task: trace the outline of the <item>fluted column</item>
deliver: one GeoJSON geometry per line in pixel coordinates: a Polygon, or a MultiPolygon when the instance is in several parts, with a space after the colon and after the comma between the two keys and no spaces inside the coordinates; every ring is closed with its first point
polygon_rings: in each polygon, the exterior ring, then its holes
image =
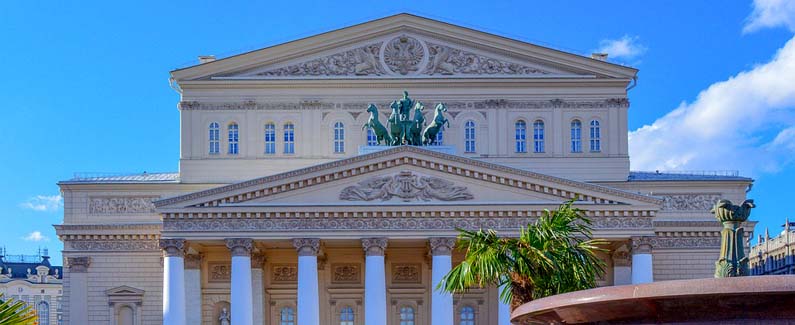
{"type": "Polygon", "coordinates": [[[265,261],[265,256],[262,254],[252,254],[251,264],[253,295],[253,323],[259,325],[264,323],[265,318],[264,309],[265,311],[264,302],[263,266],[265,261]]]}
{"type": "Polygon", "coordinates": [[[456,240],[455,238],[439,237],[430,239],[431,252],[432,256],[432,267],[431,324],[436,325],[452,325],[454,320],[453,301],[452,295],[436,289],[444,276],[451,270],[452,266],[451,256],[456,240]]]}
{"type": "Polygon", "coordinates": [[[201,287],[201,264],[202,256],[199,254],[195,254],[191,255],[185,255],[185,273],[186,311],[186,320],[187,324],[201,324],[201,308],[202,304],[201,287]]]}
{"type": "Polygon", "coordinates": [[[249,238],[230,238],[225,240],[226,246],[230,249],[232,257],[231,266],[232,270],[231,281],[231,309],[230,313],[231,323],[237,325],[253,325],[253,300],[252,285],[251,262],[251,252],[253,248],[253,240],[249,238]]]}
{"type": "Polygon", "coordinates": [[[640,284],[653,282],[653,264],[651,238],[649,237],[632,237],[632,256],[631,279],[632,284],[640,284]]]}
{"type": "Polygon", "coordinates": [[[297,310],[297,316],[298,324],[305,325],[320,325],[319,306],[319,296],[317,262],[317,256],[320,240],[311,238],[300,238],[293,240],[293,245],[297,249],[298,257],[298,275],[297,310]]]}
{"type": "Polygon", "coordinates": [[[64,298],[68,300],[68,307],[65,312],[67,319],[67,324],[76,325],[88,324],[88,268],[91,262],[90,257],[86,256],[80,257],[66,257],[65,260],[67,268],[67,272],[64,276],[68,278],[69,284],[68,288],[69,292],[64,298]]]}
{"type": "Polygon", "coordinates": [[[385,267],[384,252],[387,245],[387,238],[369,238],[367,239],[362,239],[362,245],[366,255],[365,262],[365,303],[364,324],[386,324],[387,320],[386,288],[385,275],[385,267]]]}
{"type": "Polygon", "coordinates": [[[184,257],[185,239],[160,239],[160,247],[164,252],[163,300],[163,324],[174,325],[182,325],[186,324],[186,314],[184,257]]]}

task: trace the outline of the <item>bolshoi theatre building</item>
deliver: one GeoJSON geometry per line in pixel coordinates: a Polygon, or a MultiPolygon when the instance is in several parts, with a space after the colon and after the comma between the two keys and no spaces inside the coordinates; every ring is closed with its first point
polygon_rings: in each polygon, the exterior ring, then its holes
{"type": "Polygon", "coordinates": [[[508,324],[509,309],[498,300],[498,287],[477,288],[451,296],[434,290],[441,277],[464,256],[454,247],[458,229],[492,229],[511,237],[543,212],[571,199],[593,222],[595,237],[610,241],[601,255],[608,268],[597,284],[607,286],[665,280],[712,277],[719,251],[721,226],[708,211],[718,198],[742,202],[753,180],[733,174],[629,171],[628,139],[629,89],[636,86],[638,70],[607,62],[604,56],[585,57],[413,15],[400,14],[225,58],[200,57],[200,64],[170,72],[172,86],[180,95],[180,148],[178,172],[123,175],[79,175],[59,183],[64,199],[64,223],[54,227],[64,244],[63,300],[65,324],[92,324],[389,325],[508,324]],[[410,121],[422,121],[419,143],[404,134],[414,134],[410,121]],[[395,130],[392,122],[399,120],[409,127],[395,130]],[[384,139],[376,126],[387,128],[384,139]]]}

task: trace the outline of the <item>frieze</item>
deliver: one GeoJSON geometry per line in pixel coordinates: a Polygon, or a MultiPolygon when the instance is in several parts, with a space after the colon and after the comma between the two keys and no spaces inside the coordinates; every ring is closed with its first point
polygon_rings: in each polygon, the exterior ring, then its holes
{"type": "Polygon", "coordinates": [[[659,196],[663,198],[662,211],[698,211],[708,213],[715,203],[716,202],[721,199],[721,195],[717,194],[688,193],[682,194],[655,194],[655,196],[659,196]]]}
{"type": "Polygon", "coordinates": [[[230,281],[231,277],[231,264],[224,262],[208,262],[208,272],[209,270],[208,281],[211,282],[222,283],[226,283],[230,281]]]}
{"type": "Polygon", "coordinates": [[[669,238],[663,237],[656,237],[651,240],[651,244],[654,249],[663,248],[719,248],[721,243],[721,239],[718,235],[711,237],[673,237],[669,238]]]}
{"type": "Polygon", "coordinates": [[[629,100],[626,98],[610,98],[603,100],[599,100],[581,101],[557,99],[549,100],[527,101],[520,101],[500,99],[491,99],[473,102],[474,108],[478,109],[495,108],[520,109],[547,109],[551,108],[566,109],[592,109],[629,107],[629,100]]]}
{"type": "Polygon", "coordinates": [[[361,282],[361,268],[360,264],[332,264],[332,283],[346,283],[353,284],[361,282]]]}
{"type": "MultiPolygon", "coordinates": [[[[544,109],[555,108],[578,109],[594,109],[624,107],[629,107],[629,100],[625,98],[613,98],[602,100],[591,100],[587,101],[558,99],[552,100],[539,100],[523,101],[499,99],[493,99],[471,102],[447,101],[443,99],[423,98],[424,102],[445,102],[449,110],[457,112],[470,108],[479,109],[499,108],[518,109],[544,109]]],[[[256,102],[252,101],[234,102],[213,102],[183,101],[179,103],[180,110],[207,110],[216,111],[233,110],[237,111],[256,110],[331,110],[340,109],[348,111],[364,110],[370,102],[362,102],[358,103],[348,102],[343,103],[317,102],[310,103],[306,102],[256,102]]],[[[379,107],[388,107],[389,102],[374,102],[379,107]]],[[[426,117],[431,112],[425,112],[426,117]]]]}
{"type": "Polygon", "coordinates": [[[392,283],[421,283],[421,269],[420,264],[392,264],[392,283]]]}
{"type": "MultiPolygon", "coordinates": [[[[210,219],[204,219],[164,220],[164,231],[226,232],[231,231],[261,231],[265,229],[274,232],[300,230],[316,231],[320,232],[342,230],[376,230],[380,231],[393,230],[446,230],[453,231],[457,229],[489,229],[514,231],[532,222],[536,218],[518,217],[444,217],[440,218],[418,217],[391,217],[377,218],[363,217],[345,218],[282,218],[260,219],[230,219],[226,220],[210,219]]],[[[653,229],[651,217],[591,217],[593,229],[653,229]]]]}
{"type": "Polygon", "coordinates": [[[297,269],[297,264],[277,264],[272,266],[271,278],[272,282],[277,283],[293,283],[297,281],[298,272],[297,269]]]}
{"type": "Polygon", "coordinates": [[[187,101],[181,101],[178,107],[182,110],[208,110],[215,111],[234,110],[238,111],[253,110],[309,110],[334,109],[334,104],[325,102],[263,102],[246,101],[242,102],[209,102],[187,101]]]}
{"type": "Polygon", "coordinates": [[[155,213],[155,206],[153,202],[159,198],[154,196],[128,197],[120,197],[90,197],[88,209],[90,214],[94,215],[103,214],[134,214],[155,213]]]}
{"type": "Polygon", "coordinates": [[[86,251],[157,251],[160,249],[158,240],[143,240],[140,239],[136,240],[64,240],[65,250],[86,251]]]}
{"type": "Polygon", "coordinates": [[[444,201],[472,200],[474,197],[467,187],[456,185],[452,182],[441,178],[421,175],[408,171],[402,171],[394,175],[386,176],[374,176],[360,182],[355,185],[344,188],[339,195],[339,200],[354,201],[370,201],[377,200],[386,201],[397,198],[405,202],[414,201],[429,201],[433,200],[444,201]]]}

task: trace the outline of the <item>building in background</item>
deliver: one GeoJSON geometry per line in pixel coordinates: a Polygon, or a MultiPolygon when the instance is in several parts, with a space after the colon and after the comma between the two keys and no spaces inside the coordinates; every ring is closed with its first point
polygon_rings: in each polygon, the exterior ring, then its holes
{"type": "Polygon", "coordinates": [[[62,325],[62,304],[63,284],[62,280],[63,268],[59,266],[52,266],[50,262],[47,249],[43,249],[36,255],[7,255],[4,248],[0,250],[0,291],[3,295],[3,299],[24,301],[29,306],[34,308],[39,317],[39,325],[62,325]]]}
{"type": "Polygon", "coordinates": [[[720,225],[709,211],[719,198],[741,203],[752,180],[733,173],[630,172],[628,145],[629,90],[636,85],[637,69],[604,61],[604,57],[573,54],[417,16],[400,14],[222,59],[202,55],[199,64],[171,72],[172,87],[180,93],[180,139],[179,172],[80,176],[58,183],[64,198],[64,223],[55,228],[64,245],[66,321],[70,324],[216,324],[229,313],[235,325],[356,324],[507,324],[509,307],[498,302],[497,287],[485,287],[452,297],[433,290],[441,277],[463,257],[455,247],[456,228],[488,228],[510,237],[543,212],[571,199],[593,220],[594,236],[609,240],[603,258],[608,268],[599,286],[712,277],[720,246],[720,225]],[[438,103],[445,103],[448,123],[430,146],[373,147],[377,139],[362,127],[373,119],[387,126],[391,101],[399,99],[404,90],[425,106],[425,121],[433,121],[438,103]],[[379,112],[366,111],[371,102],[379,112]]]}
{"type": "Polygon", "coordinates": [[[759,235],[757,243],[751,247],[749,257],[749,262],[752,275],[789,274],[795,274],[795,222],[789,222],[788,217],[782,225],[783,229],[779,235],[771,238],[766,228],[764,235],[759,235]]]}

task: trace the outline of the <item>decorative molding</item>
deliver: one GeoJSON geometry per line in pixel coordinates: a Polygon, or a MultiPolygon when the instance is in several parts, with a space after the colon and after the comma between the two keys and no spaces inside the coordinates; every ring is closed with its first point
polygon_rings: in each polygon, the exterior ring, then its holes
{"type": "Polygon", "coordinates": [[[662,207],[662,211],[695,211],[708,213],[715,203],[722,198],[720,194],[687,193],[671,194],[658,194],[656,193],[653,195],[658,196],[663,198],[662,207]]]}
{"type": "Polygon", "coordinates": [[[331,264],[332,276],[332,283],[339,283],[356,284],[361,283],[361,265],[353,263],[348,263],[344,264],[331,264]]]}
{"type": "Polygon", "coordinates": [[[132,196],[128,197],[116,196],[111,197],[89,197],[88,202],[88,210],[90,215],[121,214],[148,214],[155,213],[155,206],[153,202],[160,198],[156,196],[132,196]]]}
{"type": "Polygon", "coordinates": [[[231,264],[228,262],[208,262],[208,281],[218,283],[228,283],[231,279],[231,264]]]}
{"type": "Polygon", "coordinates": [[[655,237],[651,242],[651,243],[655,249],[674,249],[685,248],[689,249],[696,248],[712,248],[716,249],[720,247],[721,243],[721,239],[720,236],[713,236],[711,237],[655,237]]]}
{"type": "Polygon", "coordinates": [[[568,199],[576,198],[601,204],[618,204],[622,203],[598,196],[582,194],[585,190],[601,194],[606,194],[658,205],[663,201],[658,198],[590,183],[580,182],[459,156],[446,154],[412,146],[397,146],[397,147],[376,152],[312,166],[292,171],[233,184],[157,201],[156,206],[160,207],[186,201],[190,201],[210,196],[234,192],[239,194],[211,200],[194,206],[213,206],[250,200],[265,196],[294,190],[343,178],[349,175],[358,175],[403,165],[414,166],[435,170],[444,170],[461,176],[494,183],[505,186],[522,188],[536,192],[568,199]],[[536,181],[518,180],[519,176],[575,188],[572,190],[565,190],[540,184],[536,181]],[[272,184],[267,188],[256,188],[240,194],[240,190],[294,178],[298,179],[285,184],[272,184]],[[379,159],[392,156],[400,153],[414,153],[427,157],[411,157],[404,155],[386,160],[379,159]],[[302,179],[299,177],[328,170],[330,173],[302,179]],[[497,173],[509,174],[513,177],[498,176],[497,173]],[[348,169],[339,171],[330,171],[341,167],[348,169]],[[362,162],[370,162],[369,165],[360,166],[362,162]],[[482,168],[486,171],[477,171],[472,168],[482,168]],[[463,169],[461,165],[468,166],[463,169]]]}
{"type": "Polygon", "coordinates": [[[254,76],[271,77],[308,77],[331,76],[356,76],[379,75],[385,74],[386,72],[380,63],[379,52],[382,42],[377,42],[342,52],[329,55],[303,62],[290,65],[285,67],[268,70],[254,74],[254,76]]]}
{"type": "Polygon", "coordinates": [[[595,109],[618,108],[628,108],[630,104],[628,98],[611,98],[602,100],[569,100],[557,99],[547,100],[525,101],[498,99],[489,99],[481,101],[474,101],[473,105],[475,109],[499,108],[502,109],[595,109]]]}
{"type": "Polygon", "coordinates": [[[231,256],[243,256],[250,257],[253,247],[253,239],[249,238],[226,238],[225,241],[226,246],[231,252],[231,256]]]}
{"type": "Polygon", "coordinates": [[[183,257],[185,253],[186,246],[185,245],[185,239],[159,239],[159,246],[164,252],[166,256],[170,256],[183,257]]]}
{"type": "Polygon", "coordinates": [[[632,251],[631,249],[632,255],[639,254],[651,254],[653,246],[653,237],[647,236],[636,236],[631,238],[632,251]]]}
{"type": "Polygon", "coordinates": [[[395,283],[407,284],[408,283],[421,283],[421,268],[420,264],[412,263],[404,263],[400,264],[392,264],[392,282],[395,283]]]}
{"type": "Polygon", "coordinates": [[[316,238],[293,238],[293,244],[296,249],[299,256],[317,256],[319,248],[320,240],[316,238]]]}
{"type": "MultiPolygon", "coordinates": [[[[323,218],[322,216],[301,218],[288,215],[279,218],[222,220],[210,219],[164,220],[164,231],[222,232],[256,232],[265,229],[272,231],[312,231],[325,232],[343,230],[372,230],[377,231],[402,230],[436,231],[441,230],[454,231],[459,228],[472,230],[483,229],[493,229],[499,231],[514,231],[526,226],[535,219],[526,217],[515,217],[517,213],[499,215],[487,213],[481,217],[425,217],[408,215],[404,216],[397,214],[393,217],[335,217],[323,218]]],[[[592,225],[594,229],[618,229],[625,230],[630,229],[649,230],[653,229],[651,217],[592,217],[592,225]]],[[[481,215],[478,210],[469,215],[481,215]]]]}
{"type": "Polygon", "coordinates": [[[408,35],[401,35],[391,39],[384,44],[381,49],[383,60],[386,67],[392,74],[401,75],[413,75],[420,71],[422,64],[427,62],[428,54],[426,48],[420,40],[408,35]]]}
{"type": "Polygon", "coordinates": [[[384,252],[386,248],[388,243],[387,238],[366,238],[361,240],[362,242],[362,246],[365,252],[365,256],[384,256],[384,252]]]}
{"type": "Polygon", "coordinates": [[[80,257],[65,257],[65,261],[69,272],[80,273],[85,273],[90,265],[91,261],[91,258],[87,256],[80,257]]]}
{"type": "Polygon", "coordinates": [[[430,245],[430,249],[431,255],[435,256],[440,255],[451,255],[456,243],[457,239],[454,237],[431,237],[429,240],[430,245]]]}
{"type": "Polygon", "coordinates": [[[201,254],[186,254],[184,257],[184,268],[187,269],[201,269],[201,265],[203,257],[203,255],[201,254]]]}
{"type": "Polygon", "coordinates": [[[401,171],[395,175],[385,176],[374,176],[360,182],[353,186],[348,186],[340,192],[339,199],[350,201],[370,201],[377,200],[386,201],[396,197],[405,202],[414,201],[429,201],[433,200],[448,201],[470,200],[474,197],[465,186],[457,186],[452,182],[441,178],[416,174],[411,171],[401,171]]]}
{"type": "Polygon", "coordinates": [[[297,281],[298,272],[297,268],[297,264],[276,264],[272,266],[271,278],[272,282],[277,283],[293,283],[297,281]]]}
{"type": "Polygon", "coordinates": [[[626,267],[631,266],[631,256],[630,251],[626,244],[622,244],[621,246],[614,250],[612,254],[613,266],[616,267],[622,267],[620,266],[626,267]]]}
{"type": "Polygon", "coordinates": [[[251,268],[254,269],[262,269],[264,264],[267,259],[265,255],[260,253],[256,253],[251,255],[251,268]]]}
{"type": "Polygon", "coordinates": [[[542,75],[549,74],[549,71],[516,63],[508,62],[483,55],[477,54],[461,49],[435,43],[427,42],[430,54],[429,64],[423,72],[430,75],[438,74],[447,75],[542,75]]]}
{"type": "Polygon", "coordinates": [[[64,240],[65,250],[86,251],[156,251],[163,248],[156,239],[133,239],[129,238],[117,239],[110,238],[112,239],[88,240],[64,240]]]}

